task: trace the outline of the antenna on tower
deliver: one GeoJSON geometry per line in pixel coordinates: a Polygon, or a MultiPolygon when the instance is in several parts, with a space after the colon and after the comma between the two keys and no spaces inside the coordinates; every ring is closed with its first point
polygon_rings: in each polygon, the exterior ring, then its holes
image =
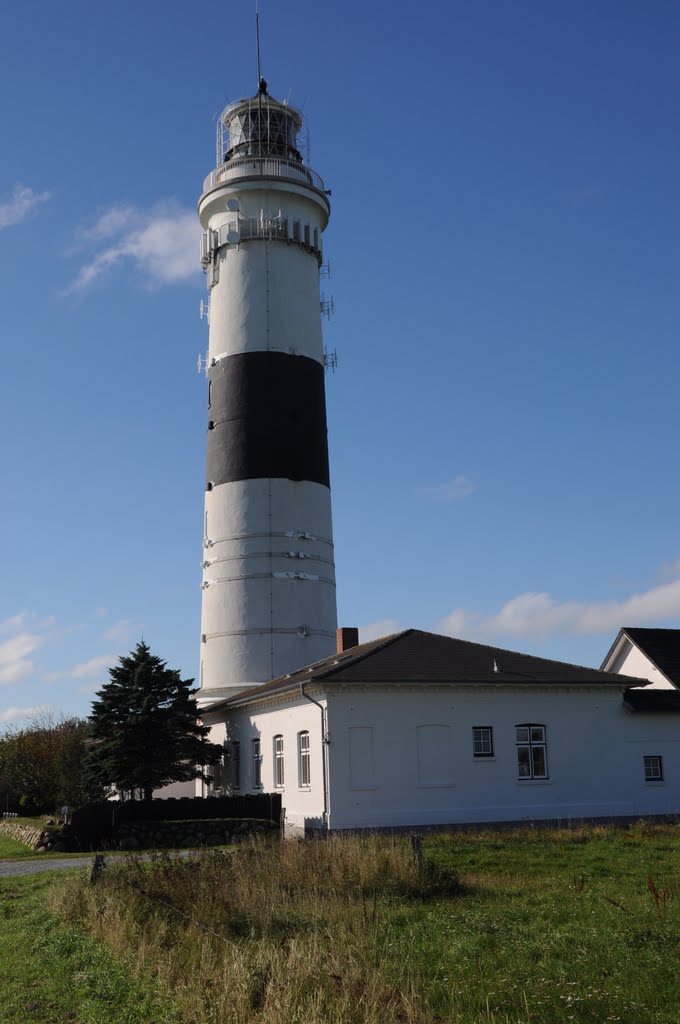
{"type": "Polygon", "coordinates": [[[260,47],[259,24],[259,0],[256,0],[256,37],[257,59],[257,68],[258,90],[261,82],[261,68],[260,47]]]}
{"type": "Polygon", "coordinates": [[[262,94],[267,95],[267,83],[261,74],[260,36],[259,31],[259,0],[256,0],[256,32],[257,66],[258,88],[257,96],[258,106],[258,129],[257,133],[258,141],[258,155],[262,157],[262,94]]]}

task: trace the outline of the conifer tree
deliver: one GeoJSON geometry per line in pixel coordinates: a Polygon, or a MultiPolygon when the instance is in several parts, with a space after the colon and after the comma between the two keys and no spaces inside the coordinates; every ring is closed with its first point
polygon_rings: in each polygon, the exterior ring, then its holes
{"type": "Polygon", "coordinates": [[[90,776],[102,785],[114,785],[125,793],[141,789],[145,801],[151,799],[153,790],[172,782],[204,777],[201,766],[216,764],[222,757],[222,746],[208,742],[209,728],[199,723],[192,679],[182,680],[177,670],[168,669],[164,661],[152,654],[147,644],[141,641],[129,655],[120,657],[118,665],[109,670],[110,679],[97,693],[90,716],[92,744],[88,759],[90,776]]]}

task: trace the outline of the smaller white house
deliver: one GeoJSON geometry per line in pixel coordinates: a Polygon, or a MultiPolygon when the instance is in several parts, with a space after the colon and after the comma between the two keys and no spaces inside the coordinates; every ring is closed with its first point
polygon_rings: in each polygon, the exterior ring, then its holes
{"type": "Polygon", "coordinates": [[[680,629],[622,627],[600,667],[605,671],[641,677],[649,681],[651,688],[680,689],[680,629]]]}
{"type": "Polygon", "coordinates": [[[225,763],[215,786],[227,792],[281,791],[289,827],[300,830],[402,827],[550,819],[612,818],[680,812],[680,790],[671,780],[680,779],[680,704],[662,709],[645,701],[647,680],[564,663],[415,630],[406,631],[343,651],[311,666],[238,694],[203,711],[204,722],[212,725],[211,740],[225,744],[225,763]]]}

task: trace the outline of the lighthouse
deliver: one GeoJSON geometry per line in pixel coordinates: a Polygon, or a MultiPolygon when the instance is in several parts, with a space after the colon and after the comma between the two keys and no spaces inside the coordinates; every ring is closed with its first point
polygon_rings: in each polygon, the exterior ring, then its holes
{"type": "Polygon", "coordinates": [[[323,262],[322,235],[330,215],[329,195],[321,178],[304,163],[298,144],[303,115],[290,105],[273,99],[261,78],[256,96],[228,104],[217,122],[217,165],[205,180],[198,207],[202,229],[201,260],[207,276],[209,336],[207,360],[207,446],[202,568],[202,604],[199,701],[202,705],[292,671],[334,652],[337,621],[325,396],[325,362],[321,322],[320,272],[323,262]]]}

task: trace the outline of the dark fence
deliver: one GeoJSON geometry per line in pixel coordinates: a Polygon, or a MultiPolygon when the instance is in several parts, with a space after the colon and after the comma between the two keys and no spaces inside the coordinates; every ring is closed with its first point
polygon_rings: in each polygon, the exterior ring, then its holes
{"type": "Polygon", "coordinates": [[[260,793],[247,795],[157,799],[148,802],[140,801],[101,801],[85,805],[72,813],[70,824],[72,832],[82,847],[98,846],[112,839],[121,825],[128,822],[143,821],[166,821],[220,819],[252,819],[280,821],[282,798],[280,793],[260,793]]]}

